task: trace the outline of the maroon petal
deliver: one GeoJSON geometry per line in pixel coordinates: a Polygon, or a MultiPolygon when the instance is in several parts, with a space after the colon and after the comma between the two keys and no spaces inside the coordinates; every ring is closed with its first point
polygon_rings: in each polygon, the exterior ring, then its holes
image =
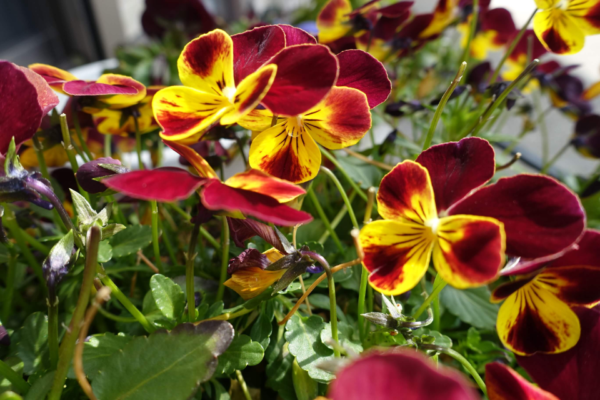
{"type": "Polygon", "coordinates": [[[279,27],[284,30],[286,38],[286,46],[290,46],[304,44],[316,44],[317,42],[315,37],[302,29],[288,25],[280,24],[279,23],[279,27]]]}
{"type": "Polygon", "coordinates": [[[368,102],[371,109],[384,102],[388,97],[391,91],[391,83],[383,64],[368,53],[361,50],[347,50],[338,54],[339,68],[339,75],[336,86],[344,86],[354,88],[363,92],[367,97],[368,102]]]}
{"type": "Polygon", "coordinates": [[[550,267],[571,266],[589,266],[600,267],[600,258],[599,254],[600,248],[600,231],[587,229],[584,233],[580,240],[575,244],[574,249],[570,250],[560,257],[552,261],[549,265],[550,267]]]}
{"type": "Polygon", "coordinates": [[[341,370],[330,386],[330,391],[327,397],[334,400],[362,400],[366,399],[389,400],[403,399],[452,400],[473,400],[477,398],[466,379],[456,371],[442,366],[437,367],[423,355],[411,350],[401,350],[387,353],[373,352],[356,360],[341,370]]]}
{"type": "Polygon", "coordinates": [[[243,251],[240,255],[236,257],[229,260],[227,271],[228,274],[232,274],[237,271],[241,269],[251,268],[255,268],[266,269],[271,263],[267,257],[259,251],[251,248],[243,251]]]}
{"type": "Polygon", "coordinates": [[[466,214],[492,217],[504,223],[507,240],[506,254],[528,258],[541,257],[556,253],[574,243],[583,232],[585,225],[585,215],[579,199],[568,188],[552,178],[539,175],[523,174],[501,179],[495,184],[481,188],[454,205],[448,210],[449,215],[466,214]]]}
{"type": "Polygon", "coordinates": [[[517,31],[511,14],[506,8],[496,8],[486,12],[483,16],[481,24],[481,31],[492,31],[496,33],[496,37],[494,39],[495,44],[500,45],[509,43],[515,35],[517,31]]]}
{"type": "Polygon", "coordinates": [[[274,199],[268,196],[245,190],[233,188],[222,183],[216,180],[212,180],[202,190],[201,197],[204,204],[207,208],[214,210],[225,210],[230,212],[239,211],[248,216],[252,216],[260,219],[264,221],[283,226],[293,226],[298,224],[310,222],[313,216],[305,212],[296,210],[288,206],[279,203],[274,199]]]}
{"type": "Polygon", "coordinates": [[[384,17],[393,18],[397,18],[403,16],[408,13],[409,13],[412,6],[414,2],[412,1],[401,1],[379,9],[378,8],[377,13],[384,17]]]}
{"type": "Polygon", "coordinates": [[[251,30],[232,36],[234,51],[234,76],[236,85],[240,83],[244,78],[257,70],[286,46],[286,36],[283,29],[276,25],[270,25],[255,28],[251,30]]]}
{"type": "Polygon", "coordinates": [[[573,308],[579,318],[581,326],[581,335],[578,344],[566,352],[555,354],[536,354],[532,356],[517,356],[517,361],[528,373],[540,387],[552,393],[561,399],[596,400],[600,391],[600,382],[597,376],[600,369],[600,308],[589,309],[580,307],[573,308]]]}
{"type": "Polygon", "coordinates": [[[244,241],[245,241],[255,236],[259,236],[283,254],[288,254],[274,228],[258,221],[248,218],[244,219],[228,218],[229,228],[230,226],[231,237],[237,247],[246,248],[244,241]]]}
{"type": "Polygon", "coordinates": [[[112,158],[102,157],[83,164],[78,170],[76,174],[77,181],[82,188],[89,193],[96,194],[107,190],[107,187],[102,183],[96,180],[96,178],[111,176],[117,173],[117,169],[121,172],[126,172],[129,170],[122,166],[120,161],[112,158]],[[111,164],[116,166],[114,170],[108,169],[101,166],[100,164],[111,164]]]}
{"type": "Polygon", "coordinates": [[[522,377],[516,372],[509,367],[498,362],[495,362],[486,364],[485,376],[489,400],[560,400],[553,395],[535,386],[522,377]]]}
{"type": "Polygon", "coordinates": [[[43,117],[58,104],[58,98],[42,77],[27,69],[6,61],[0,61],[0,154],[6,153],[13,135],[17,146],[33,137],[40,125],[43,117]]]}
{"type": "Polygon", "coordinates": [[[137,199],[146,200],[155,200],[163,202],[169,202],[186,199],[207,180],[193,175],[184,170],[176,168],[166,168],[162,169],[135,171],[123,174],[114,175],[108,178],[101,180],[103,184],[112,189],[137,199]]]}
{"type": "Polygon", "coordinates": [[[467,195],[473,190],[484,184],[492,178],[495,172],[495,159],[493,147],[485,140],[478,138],[466,138],[456,142],[452,142],[436,145],[421,153],[416,161],[428,170],[433,186],[437,209],[438,213],[447,209],[467,195]]]}
{"type": "Polygon", "coordinates": [[[103,83],[89,82],[80,80],[66,82],[63,86],[63,89],[67,94],[75,96],[99,96],[110,95],[127,94],[132,95],[138,93],[138,90],[133,87],[111,85],[103,83]]]}
{"type": "Polygon", "coordinates": [[[276,115],[294,116],[304,113],[319,103],[329,92],[335,84],[338,74],[338,64],[337,59],[325,45],[298,45],[289,47],[279,52],[268,64],[276,64],[278,68],[275,79],[267,95],[263,98],[262,103],[276,115]]]}

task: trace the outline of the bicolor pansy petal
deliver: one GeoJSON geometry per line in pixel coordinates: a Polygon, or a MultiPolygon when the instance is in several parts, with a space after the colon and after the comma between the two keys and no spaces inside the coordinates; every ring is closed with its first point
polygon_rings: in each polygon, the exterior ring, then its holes
{"type": "Polygon", "coordinates": [[[584,306],[596,304],[600,301],[600,292],[598,289],[600,286],[600,267],[578,265],[576,266],[550,267],[545,269],[536,276],[535,280],[547,290],[552,293],[562,301],[570,305],[580,305],[584,306]]]}
{"type": "MultiPolygon", "coordinates": [[[[238,120],[238,124],[244,128],[250,130],[254,132],[261,132],[267,129],[273,125],[273,118],[274,116],[272,112],[266,109],[255,108],[238,120]]],[[[275,120],[275,123],[279,123],[283,121],[285,117],[280,117],[275,120]]]]}
{"type": "Polygon", "coordinates": [[[492,218],[462,215],[440,218],[436,226],[432,228],[437,235],[437,242],[433,249],[433,262],[436,269],[442,278],[452,286],[461,289],[482,286],[496,279],[504,260],[504,252],[505,236],[502,224],[492,218]]]}
{"type": "Polygon", "coordinates": [[[317,17],[316,24],[319,32],[318,39],[320,43],[327,43],[332,42],[343,37],[349,33],[352,27],[349,23],[349,15],[352,11],[352,6],[349,0],[329,0],[327,4],[322,8],[317,17]]]}
{"type": "Polygon", "coordinates": [[[301,195],[306,193],[304,189],[287,181],[273,177],[255,169],[250,169],[248,171],[236,174],[223,182],[230,187],[247,190],[269,196],[281,203],[290,201],[301,195]]]}
{"type": "Polygon", "coordinates": [[[281,51],[269,61],[269,65],[273,64],[277,66],[277,74],[269,91],[262,101],[264,105],[275,114],[283,116],[294,116],[304,113],[315,106],[324,99],[335,84],[338,76],[338,62],[336,57],[326,46],[305,44],[287,47],[281,51]]]}
{"type": "Polygon", "coordinates": [[[572,19],[576,21],[577,26],[583,31],[585,35],[594,35],[600,33],[600,0],[570,0],[566,9],[566,11],[572,19]]]}
{"type": "Polygon", "coordinates": [[[180,86],[172,86],[161,90],[155,95],[152,104],[156,121],[164,129],[160,134],[163,139],[171,141],[180,141],[201,133],[213,124],[218,122],[222,115],[231,109],[231,104],[222,96],[201,91],[190,87],[180,86]]]}
{"type": "Polygon", "coordinates": [[[453,204],[459,201],[472,191],[489,181],[495,173],[495,161],[494,150],[488,141],[478,138],[466,138],[456,142],[449,142],[433,146],[421,153],[416,161],[427,169],[432,183],[438,213],[448,209],[453,204]]]}
{"type": "Polygon", "coordinates": [[[314,36],[300,28],[289,25],[281,24],[276,25],[281,28],[285,33],[286,42],[286,46],[290,46],[302,44],[317,44],[317,40],[314,36]]]}
{"type": "Polygon", "coordinates": [[[563,352],[575,346],[580,336],[580,325],[578,317],[569,306],[543,287],[534,279],[509,296],[500,307],[496,324],[499,337],[503,344],[516,354],[523,355],[533,354],[537,352],[546,353],[558,353],[563,352]]]}
{"type": "Polygon", "coordinates": [[[572,266],[590,266],[600,268],[600,257],[598,257],[598,249],[600,249],[600,231],[589,229],[587,229],[582,236],[571,249],[563,254],[559,257],[554,259],[547,264],[551,267],[572,266]]]}
{"type": "Polygon", "coordinates": [[[321,145],[329,149],[340,149],[354,145],[366,134],[371,127],[371,115],[366,96],[359,90],[347,87],[334,87],[324,100],[317,106],[301,116],[297,117],[301,119],[299,125],[321,145]]]}
{"type": "Polygon", "coordinates": [[[257,27],[251,30],[238,34],[232,36],[233,46],[233,59],[235,84],[237,85],[247,76],[255,72],[286,46],[286,35],[281,27],[274,25],[257,27]]]}
{"type": "Polygon", "coordinates": [[[235,89],[233,56],[234,52],[232,38],[226,33],[220,29],[216,29],[189,42],[184,48],[177,62],[180,79],[183,85],[197,89],[201,91],[215,95],[222,96],[224,90],[231,91],[235,89]]]}
{"type": "Polygon", "coordinates": [[[485,378],[489,400],[560,400],[556,396],[536,386],[525,379],[509,367],[499,362],[486,363],[485,378]]]}
{"type": "Polygon", "coordinates": [[[60,69],[50,65],[36,63],[28,66],[29,70],[30,69],[39,75],[49,84],[51,88],[60,93],[65,94],[62,87],[65,82],[70,81],[77,80],[77,78],[73,75],[67,71],[60,69]]]}
{"type": "Polygon", "coordinates": [[[565,186],[554,179],[546,176],[521,174],[516,176],[499,179],[497,183],[480,188],[448,209],[448,215],[477,215],[495,218],[504,224],[507,242],[506,247],[507,254],[526,258],[535,258],[557,253],[574,243],[585,230],[585,215],[579,199],[565,186]]]}
{"type": "Polygon", "coordinates": [[[388,77],[387,72],[383,64],[370,54],[361,50],[346,50],[337,55],[339,63],[339,74],[336,86],[350,87],[359,90],[365,94],[371,109],[384,102],[388,97],[391,92],[391,82],[388,77]]]}
{"type": "Polygon", "coordinates": [[[176,168],[166,168],[162,169],[133,171],[126,173],[113,175],[102,180],[103,184],[114,190],[134,198],[144,200],[155,200],[163,202],[169,202],[186,199],[197,189],[205,183],[207,179],[195,176],[184,170],[176,168]]]}
{"type": "Polygon", "coordinates": [[[102,74],[96,81],[97,84],[105,84],[124,91],[122,92],[118,92],[108,97],[102,97],[101,101],[113,108],[120,109],[140,103],[146,97],[147,93],[146,87],[141,83],[130,77],[117,74],[102,74]]]}
{"type": "Polygon", "coordinates": [[[296,210],[280,203],[272,197],[247,190],[235,188],[231,187],[216,180],[211,180],[203,189],[201,193],[201,198],[204,206],[211,210],[223,210],[229,212],[234,212],[239,211],[245,215],[255,217],[261,220],[282,226],[292,226],[309,222],[313,219],[308,213],[296,210]]]}
{"type": "Polygon", "coordinates": [[[312,179],[317,175],[321,162],[321,153],[313,138],[304,130],[302,122],[294,118],[286,118],[283,122],[268,129],[261,133],[253,140],[250,148],[249,163],[252,168],[260,170],[278,178],[295,183],[301,183],[312,179]]]}
{"type": "Polygon", "coordinates": [[[244,300],[248,300],[257,296],[281,278],[281,277],[286,271],[285,269],[273,271],[264,270],[258,267],[247,267],[234,272],[229,280],[228,280],[223,284],[238,293],[244,300]]]}
{"type": "Polygon", "coordinates": [[[192,148],[183,144],[171,141],[164,140],[164,143],[186,160],[189,162],[196,171],[200,177],[212,179],[215,178],[219,178],[215,172],[205,159],[192,148]]]}
{"type": "Polygon", "coordinates": [[[383,294],[396,295],[409,291],[419,282],[427,270],[431,256],[431,251],[435,241],[435,236],[430,229],[420,224],[390,220],[379,220],[366,225],[360,232],[359,239],[365,255],[363,262],[370,274],[369,279],[370,284],[383,294]]]}
{"type": "Polygon", "coordinates": [[[437,218],[437,214],[433,190],[429,174],[426,168],[413,161],[408,160],[399,164],[382,179],[379,190],[377,194],[378,211],[381,216],[386,219],[396,219],[402,221],[423,224],[427,221],[437,218]]]}
{"type": "Polygon", "coordinates": [[[537,36],[547,49],[558,54],[571,54],[579,52],[584,47],[585,36],[576,20],[569,16],[568,12],[558,7],[548,9],[537,12],[533,21],[533,28],[537,36]]]}

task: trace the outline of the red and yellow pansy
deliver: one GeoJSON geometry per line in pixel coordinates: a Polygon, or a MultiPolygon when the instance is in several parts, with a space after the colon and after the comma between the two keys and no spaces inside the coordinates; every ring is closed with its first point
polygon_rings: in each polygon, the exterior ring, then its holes
{"type": "Polygon", "coordinates": [[[539,10],[534,17],[533,26],[536,35],[548,50],[558,54],[571,54],[579,52],[584,46],[586,36],[600,33],[600,1],[596,0],[534,0],[539,10]]]}
{"type": "Polygon", "coordinates": [[[504,345],[517,354],[526,355],[537,353],[558,353],[566,351],[577,344],[581,331],[578,317],[571,307],[593,305],[600,301],[600,259],[596,256],[600,244],[600,232],[588,230],[573,249],[554,259],[547,262],[532,261],[518,265],[505,273],[521,274],[538,269],[516,280],[497,287],[492,294],[492,301],[497,302],[504,300],[498,315],[497,328],[499,336],[504,345]]]}
{"type": "Polygon", "coordinates": [[[431,259],[440,276],[451,285],[461,289],[487,284],[495,279],[504,262],[504,254],[533,258],[549,255],[572,244],[583,232],[585,220],[583,210],[577,197],[561,184],[546,176],[522,175],[501,179],[493,185],[483,186],[495,173],[494,151],[487,141],[476,138],[468,138],[435,146],[421,153],[416,161],[403,161],[383,178],[377,197],[379,214],[385,219],[370,223],[362,229],[359,238],[365,254],[364,265],[370,271],[369,281],[372,286],[384,294],[396,295],[412,289],[426,273],[431,259]]]}
{"type": "Polygon", "coordinates": [[[230,288],[240,295],[244,300],[248,300],[257,296],[281,278],[287,269],[281,269],[272,271],[264,269],[284,256],[277,250],[273,248],[261,253],[254,249],[250,249],[246,250],[236,258],[230,260],[227,273],[231,274],[231,278],[224,282],[224,285],[230,288]]]}

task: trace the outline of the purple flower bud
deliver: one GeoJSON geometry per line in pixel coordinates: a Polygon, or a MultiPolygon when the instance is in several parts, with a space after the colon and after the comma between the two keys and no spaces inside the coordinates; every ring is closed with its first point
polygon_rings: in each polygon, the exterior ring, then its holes
{"type": "Polygon", "coordinates": [[[269,260],[266,256],[255,249],[248,249],[244,251],[237,257],[230,259],[227,272],[231,274],[241,269],[247,268],[256,267],[263,269],[267,268],[271,264],[269,260]]]}
{"type": "Polygon", "coordinates": [[[81,166],[76,174],[77,180],[82,188],[89,193],[95,194],[103,192],[107,190],[107,187],[94,179],[97,178],[114,175],[114,174],[128,172],[129,170],[121,165],[120,161],[110,158],[100,158],[86,163],[81,166]]]}
{"type": "Polygon", "coordinates": [[[10,344],[10,337],[4,326],[0,325],[0,346],[9,346],[10,344]]]}

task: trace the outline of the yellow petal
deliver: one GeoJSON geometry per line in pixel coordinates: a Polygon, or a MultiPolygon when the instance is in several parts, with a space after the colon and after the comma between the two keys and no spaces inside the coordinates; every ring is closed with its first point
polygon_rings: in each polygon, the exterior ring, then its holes
{"type": "Polygon", "coordinates": [[[272,271],[263,270],[257,267],[246,268],[241,269],[232,274],[232,277],[224,283],[224,285],[236,291],[245,301],[257,296],[274,283],[279,280],[286,270],[272,271]]]}
{"type": "Polygon", "coordinates": [[[327,43],[332,42],[345,36],[351,29],[348,16],[352,11],[352,6],[349,0],[330,0],[322,9],[317,17],[316,25],[319,32],[318,37],[320,43],[327,43]]]}
{"type": "MultiPolygon", "coordinates": [[[[238,120],[238,124],[246,129],[259,133],[267,129],[273,125],[273,115],[271,111],[267,109],[254,109],[244,116],[238,120]]],[[[276,120],[275,124],[282,122],[285,119],[279,116],[276,120]]]]}
{"type": "Polygon", "coordinates": [[[577,22],[570,17],[564,10],[558,8],[554,8],[544,11],[540,11],[535,15],[533,23],[534,30],[538,38],[547,49],[558,54],[571,54],[579,52],[583,48],[585,39],[584,34],[577,22]]]}
{"type": "Polygon", "coordinates": [[[559,0],[535,0],[535,3],[538,9],[545,10],[551,8],[555,6],[559,3],[559,0]]]}
{"type": "Polygon", "coordinates": [[[570,0],[566,11],[586,35],[600,34],[600,2],[597,0],[570,0]]]}

